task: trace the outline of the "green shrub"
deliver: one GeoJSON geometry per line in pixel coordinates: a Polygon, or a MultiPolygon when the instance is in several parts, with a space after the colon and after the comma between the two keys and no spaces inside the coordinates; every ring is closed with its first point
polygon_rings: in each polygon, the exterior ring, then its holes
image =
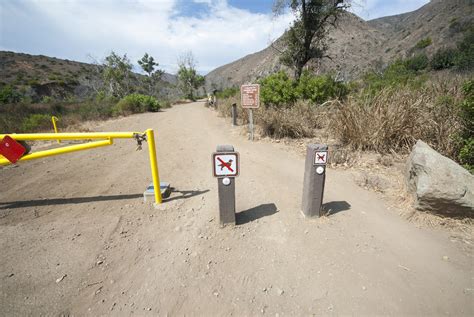
{"type": "Polygon", "coordinates": [[[474,128],[474,80],[469,80],[464,83],[462,88],[465,99],[460,103],[461,112],[461,116],[464,123],[464,130],[461,136],[461,141],[463,145],[460,151],[459,155],[459,159],[460,163],[464,165],[466,169],[467,169],[474,173],[474,138],[473,134],[474,128]]]}
{"type": "Polygon", "coordinates": [[[412,88],[421,88],[426,80],[425,76],[418,76],[415,71],[407,67],[407,63],[403,60],[399,59],[387,67],[383,72],[379,73],[373,71],[365,74],[363,77],[363,85],[366,92],[372,95],[386,88],[400,87],[405,86],[412,88]]]}
{"type": "Polygon", "coordinates": [[[45,104],[50,103],[54,100],[52,96],[43,96],[41,100],[41,103],[45,104]]]}
{"type": "Polygon", "coordinates": [[[474,27],[471,27],[465,34],[462,40],[457,45],[458,52],[455,59],[455,65],[458,70],[465,71],[470,71],[474,69],[474,27]]]}
{"type": "Polygon", "coordinates": [[[0,102],[1,104],[12,103],[16,103],[20,102],[21,98],[21,94],[16,91],[11,85],[4,85],[0,90],[0,102]]]}
{"type": "Polygon", "coordinates": [[[461,149],[459,155],[459,160],[462,165],[469,171],[473,174],[474,174],[474,137],[470,137],[464,141],[463,147],[461,149]]]}
{"type": "Polygon", "coordinates": [[[414,48],[417,49],[423,49],[431,45],[432,43],[432,39],[429,37],[423,39],[418,42],[417,43],[414,48]]]}
{"type": "Polygon", "coordinates": [[[296,88],[297,95],[299,99],[308,100],[314,103],[323,103],[330,99],[335,98],[343,98],[347,95],[348,91],[347,87],[344,83],[335,81],[333,77],[328,75],[318,76],[311,75],[309,72],[305,71],[300,78],[296,88]]]}
{"type": "Polygon", "coordinates": [[[268,106],[272,106],[279,107],[292,105],[296,101],[297,97],[294,81],[288,77],[288,76],[284,71],[280,71],[265,78],[260,81],[261,88],[260,91],[260,96],[262,103],[268,106]]]}
{"type": "Polygon", "coordinates": [[[417,72],[423,70],[427,68],[429,64],[429,60],[426,54],[422,53],[424,54],[419,54],[411,58],[409,58],[405,60],[405,64],[407,69],[410,70],[417,72]]]}
{"type": "Polygon", "coordinates": [[[111,117],[115,114],[114,112],[117,102],[116,98],[105,98],[99,101],[97,100],[91,100],[84,102],[79,106],[76,113],[80,116],[81,120],[94,120],[105,119],[111,117]]]}
{"type": "Polygon", "coordinates": [[[227,88],[221,91],[219,91],[216,93],[216,97],[220,99],[224,99],[232,97],[236,95],[240,92],[240,89],[237,87],[230,87],[232,88],[227,88]]]}
{"type": "Polygon", "coordinates": [[[31,114],[22,122],[21,129],[24,132],[33,132],[41,129],[45,129],[50,127],[51,125],[51,116],[44,114],[31,114]]]}
{"type": "Polygon", "coordinates": [[[435,70],[439,70],[446,69],[453,67],[455,65],[455,61],[457,54],[456,50],[451,48],[443,48],[438,50],[437,50],[435,54],[432,56],[430,63],[431,68],[435,70]]]}
{"type": "Polygon", "coordinates": [[[148,111],[153,112],[159,111],[160,105],[157,99],[151,96],[134,93],[126,96],[120,100],[117,104],[115,108],[115,112],[122,114],[135,113],[139,113],[148,111]]]}

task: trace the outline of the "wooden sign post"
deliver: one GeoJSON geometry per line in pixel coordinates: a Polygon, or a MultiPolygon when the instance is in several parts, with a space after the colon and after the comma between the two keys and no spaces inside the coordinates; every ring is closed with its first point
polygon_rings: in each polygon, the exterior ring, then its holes
{"type": "Polygon", "coordinates": [[[260,104],[260,88],[259,84],[250,84],[246,85],[241,85],[241,101],[242,107],[249,110],[249,124],[250,140],[254,141],[254,134],[253,113],[253,109],[257,109],[260,104]]]}

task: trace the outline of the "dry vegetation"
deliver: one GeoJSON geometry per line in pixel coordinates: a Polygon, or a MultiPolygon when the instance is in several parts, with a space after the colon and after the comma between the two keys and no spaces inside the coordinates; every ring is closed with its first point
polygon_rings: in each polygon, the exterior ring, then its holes
{"type": "MultiPolygon", "coordinates": [[[[386,88],[374,95],[367,94],[363,91],[352,95],[345,101],[331,100],[321,105],[317,105],[304,101],[297,101],[293,107],[276,108],[263,106],[254,111],[254,119],[256,124],[260,126],[261,135],[276,138],[309,138],[317,136],[328,131],[337,142],[339,146],[359,150],[369,150],[384,154],[396,151],[400,153],[407,153],[418,138],[427,142],[437,150],[447,156],[455,159],[460,147],[459,140],[455,137],[460,134],[463,128],[463,124],[460,114],[459,104],[463,98],[461,88],[464,78],[449,79],[444,78],[426,84],[423,88],[417,89],[406,87],[392,87],[386,88]]],[[[237,104],[239,123],[248,124],[248,112],[240,107],[240,99],[235,96],[219,101],[216,109],[222,117],[230,117],[232,103],[237,104]]]]}
{"type": "Polygon", "coordinates": [[[345,144],[355,149],[372,150],[383,153],[401,150],[407,152],[419,138],[427,142],[443,154],[454,158],[459,150],[459,144],[455,137],[463,129],[458,105],[462,97],[459,80],[448,84],[439,82],[431,83],[419,90],[386,88],[373,97],[361,95],[349,98],[347,102],[341,103],[337,101],[333,103],[336,107],[329,126],[335,137],[345,144]]]}

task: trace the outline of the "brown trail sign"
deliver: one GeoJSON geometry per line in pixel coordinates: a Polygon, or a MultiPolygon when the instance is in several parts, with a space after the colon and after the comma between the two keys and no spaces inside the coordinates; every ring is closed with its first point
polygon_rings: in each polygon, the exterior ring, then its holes
{"type": "Polygon", "coordinates": [[[250,138],[253,142],[254,137],[253,120],[253,113],[252,109],[256,109],[259,108],[260,102],[260,84],[250,84],[246,85],[241,85],[241,101],[242,107],[249,110],[249,122],[250,138]]]}

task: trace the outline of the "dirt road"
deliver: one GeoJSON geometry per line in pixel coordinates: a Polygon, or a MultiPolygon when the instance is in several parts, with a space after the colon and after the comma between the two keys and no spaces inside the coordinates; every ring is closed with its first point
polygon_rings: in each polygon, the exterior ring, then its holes
{"type": "Polygon", "coordinates": [[[175,190],[162,211],[143,203],[142,194],[150,178],[147,151],[136,151],[132,140],[117,141],[115,146],[23,163],[20,167],[0,169],[0,315],[184,315],[257,315],[286,316],[315,314],[344,315],[474,315],[472,246],[468,243],[454,239],[445,231],[420,228],[398,216],[397,210],[388,207],[382,196],[358,187],[349,171],[328,170],[325,199],[337,211],[328,217],[312,220],[304,219],[300,212],[304,159],[281,144],[248,141],[234,128],[200,103],[176,106],[163,112],[142,114],[103,123],[96,130],[142,131],[153,127],[158,134],[157,148],[161,180],[171,182],[175,190]],[[241,174],[237,181],[237,227],[219,229],[217,215],[217,182],[211,175],[211,155],[217,144],[233,144],[241,155],[241,174]]]}

